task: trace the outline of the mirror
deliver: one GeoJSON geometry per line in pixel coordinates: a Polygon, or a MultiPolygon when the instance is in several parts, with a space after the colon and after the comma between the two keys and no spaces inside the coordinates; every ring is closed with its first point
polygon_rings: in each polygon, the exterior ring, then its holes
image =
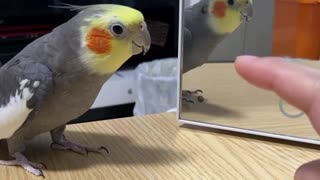
{"type": "Polygon", "coordinates": [[[180,79],[179,118],[183,123],[266,136],[316,144],[320,144],[320,139],[318,135],[313,129],[307,117],[299,110],[291,106],[274,93],[259,89],[249,84],[239,76],[235,70],[233,62],[238,55],[275,56],[283,57],[284,61],[303,64],[315,68],[320,68],[320,3],[316,1],[308,3],[304,1],[272,0],[199,0],[191,4],[186,4],[181,12],[181,26],[180,79]]]}

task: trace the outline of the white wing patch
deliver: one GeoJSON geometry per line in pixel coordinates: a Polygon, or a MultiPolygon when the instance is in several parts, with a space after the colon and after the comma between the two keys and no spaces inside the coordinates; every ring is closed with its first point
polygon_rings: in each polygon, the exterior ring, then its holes
{"type": "MultiPolygon", "coordinates": [[[[20,81],[20,94],[18,90],[15,92],[14,96],[11,96],[9,101],[7,104],[0,107],[0,139],[6,139],[11,137],[15,132],[24,122],[32,110],[27,107],[27,101],[31,99],[33,97],[34,93],[30,91],[30,89],[26,86],[30,81],[27,79],[20,81]]],[[[41,82],[37,81],[36,81],[32,84],[33,88],[37,88],[41,82]]]]}

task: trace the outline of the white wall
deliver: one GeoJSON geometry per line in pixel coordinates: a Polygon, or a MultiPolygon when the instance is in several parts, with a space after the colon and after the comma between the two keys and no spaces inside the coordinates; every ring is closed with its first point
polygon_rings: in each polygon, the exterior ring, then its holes
{"type": "Polygon", "coordinates": [[[274,16],[274,0],[255,0],[254,7],[255,12],[254,17],[254,18],[251,23],[249,23],[246,31],[245,52],[247,54],[249,54],[261,56],[270,56],[272,53],[272,40],[274,16]]]}

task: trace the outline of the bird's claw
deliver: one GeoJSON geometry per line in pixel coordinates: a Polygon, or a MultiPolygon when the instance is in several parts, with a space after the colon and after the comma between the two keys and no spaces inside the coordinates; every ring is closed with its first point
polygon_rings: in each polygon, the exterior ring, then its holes
{"type": "Polygon", "coordinates": [[[203,94],[203,91],[201,90],[196,90],[192,93],[197,94],[201,94],[199,93],[203,94]]]}
{"type": "Polygon", "coordinates": [[[98,148],[94,148],[82,145],[81,145],[67,141],[61,143],[53,142],[50,147],[54,150],[70,150],[77,153],[81,154],[86,155],[88,156],[89,152],[101,153],[101,151],[104,151],[108,153],[109,155],[109,151],[106,147],[102,146],[98,148]]]}
{"type": "Polygon", "coordinates": [[[47,168],[46,164],[45,164],[41,162],[38,163],[41,164],[43,169],[47,169],[47,168]]]}
{"type": "Polygon", "coordinates": [[[200,94],[203,94],[203,91],[199,89],[197,90],[192,91],[188,90],[184,90],[182,93],[182,100],[188,104],[194,104],[196,103],[192,100],[195,96],[197,99],[197,101],[201,103],[204,102],[205,98],[200,94]]]}
{"type": "Polygon", "coordinates": [[[40,173],[39,177],[40,175],[44,180],[45,178],[45,176],[42,170],[40,169],[39,168],[40,173]]]}
{"type": "Polygon", "coordinates": [[[106,147],[102,146],[101,147],[97,149],[102,150],[104,150],[108,155],[110,153],[108,149],[106,147]]]}
{"type": "Polygon", "coordinates": [[[188,90],[184,91],[183,93],[187,95],[194,95],[203,94],[203,91],[199,89],[197,90],[192,91],[188,90]]]}
{"type": "Polygon", "coordinates": [[[192,104],[195,104],[194,101],[191,100],[186,98],[182,98],[182,100],[188,104],[188,103],[192,104]]]}
{"type": "Polygon", "coordinates": [[[18,152],[14,154],[14,157],[17,159],[11,160],[0,160],[0,165],[9,166],[20,166],[25,170],[30,173],[37,176],[41,176],[41,177],[45,178],[44,173],[43,174],[42,168],[47,168],[47,166],[43,163],[35,163],[28,160],[22,153],[18,152]]]}

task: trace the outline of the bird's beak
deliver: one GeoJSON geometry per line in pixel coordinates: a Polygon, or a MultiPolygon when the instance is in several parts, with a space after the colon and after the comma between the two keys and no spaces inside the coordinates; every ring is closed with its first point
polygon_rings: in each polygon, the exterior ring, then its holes
{"type": "Polygon", "coordinates": [[[144,21],[141,25],[140,31],[138,33],[135,37],[135,38],[132,42],[133,54],[136,55],[142,53],[143,53],[144,56],[149,50],[151,45],[151,39],[150,34],[148,30],[147,26],[145,22],[144,21]]]}
{"type": "Polygon", "coordinates": [[[242,20],[246,21],[247,22],[251,20],[253,16],[253,0],[246,0],[245,5],[243,5],[240,11],[242,20]]]}

